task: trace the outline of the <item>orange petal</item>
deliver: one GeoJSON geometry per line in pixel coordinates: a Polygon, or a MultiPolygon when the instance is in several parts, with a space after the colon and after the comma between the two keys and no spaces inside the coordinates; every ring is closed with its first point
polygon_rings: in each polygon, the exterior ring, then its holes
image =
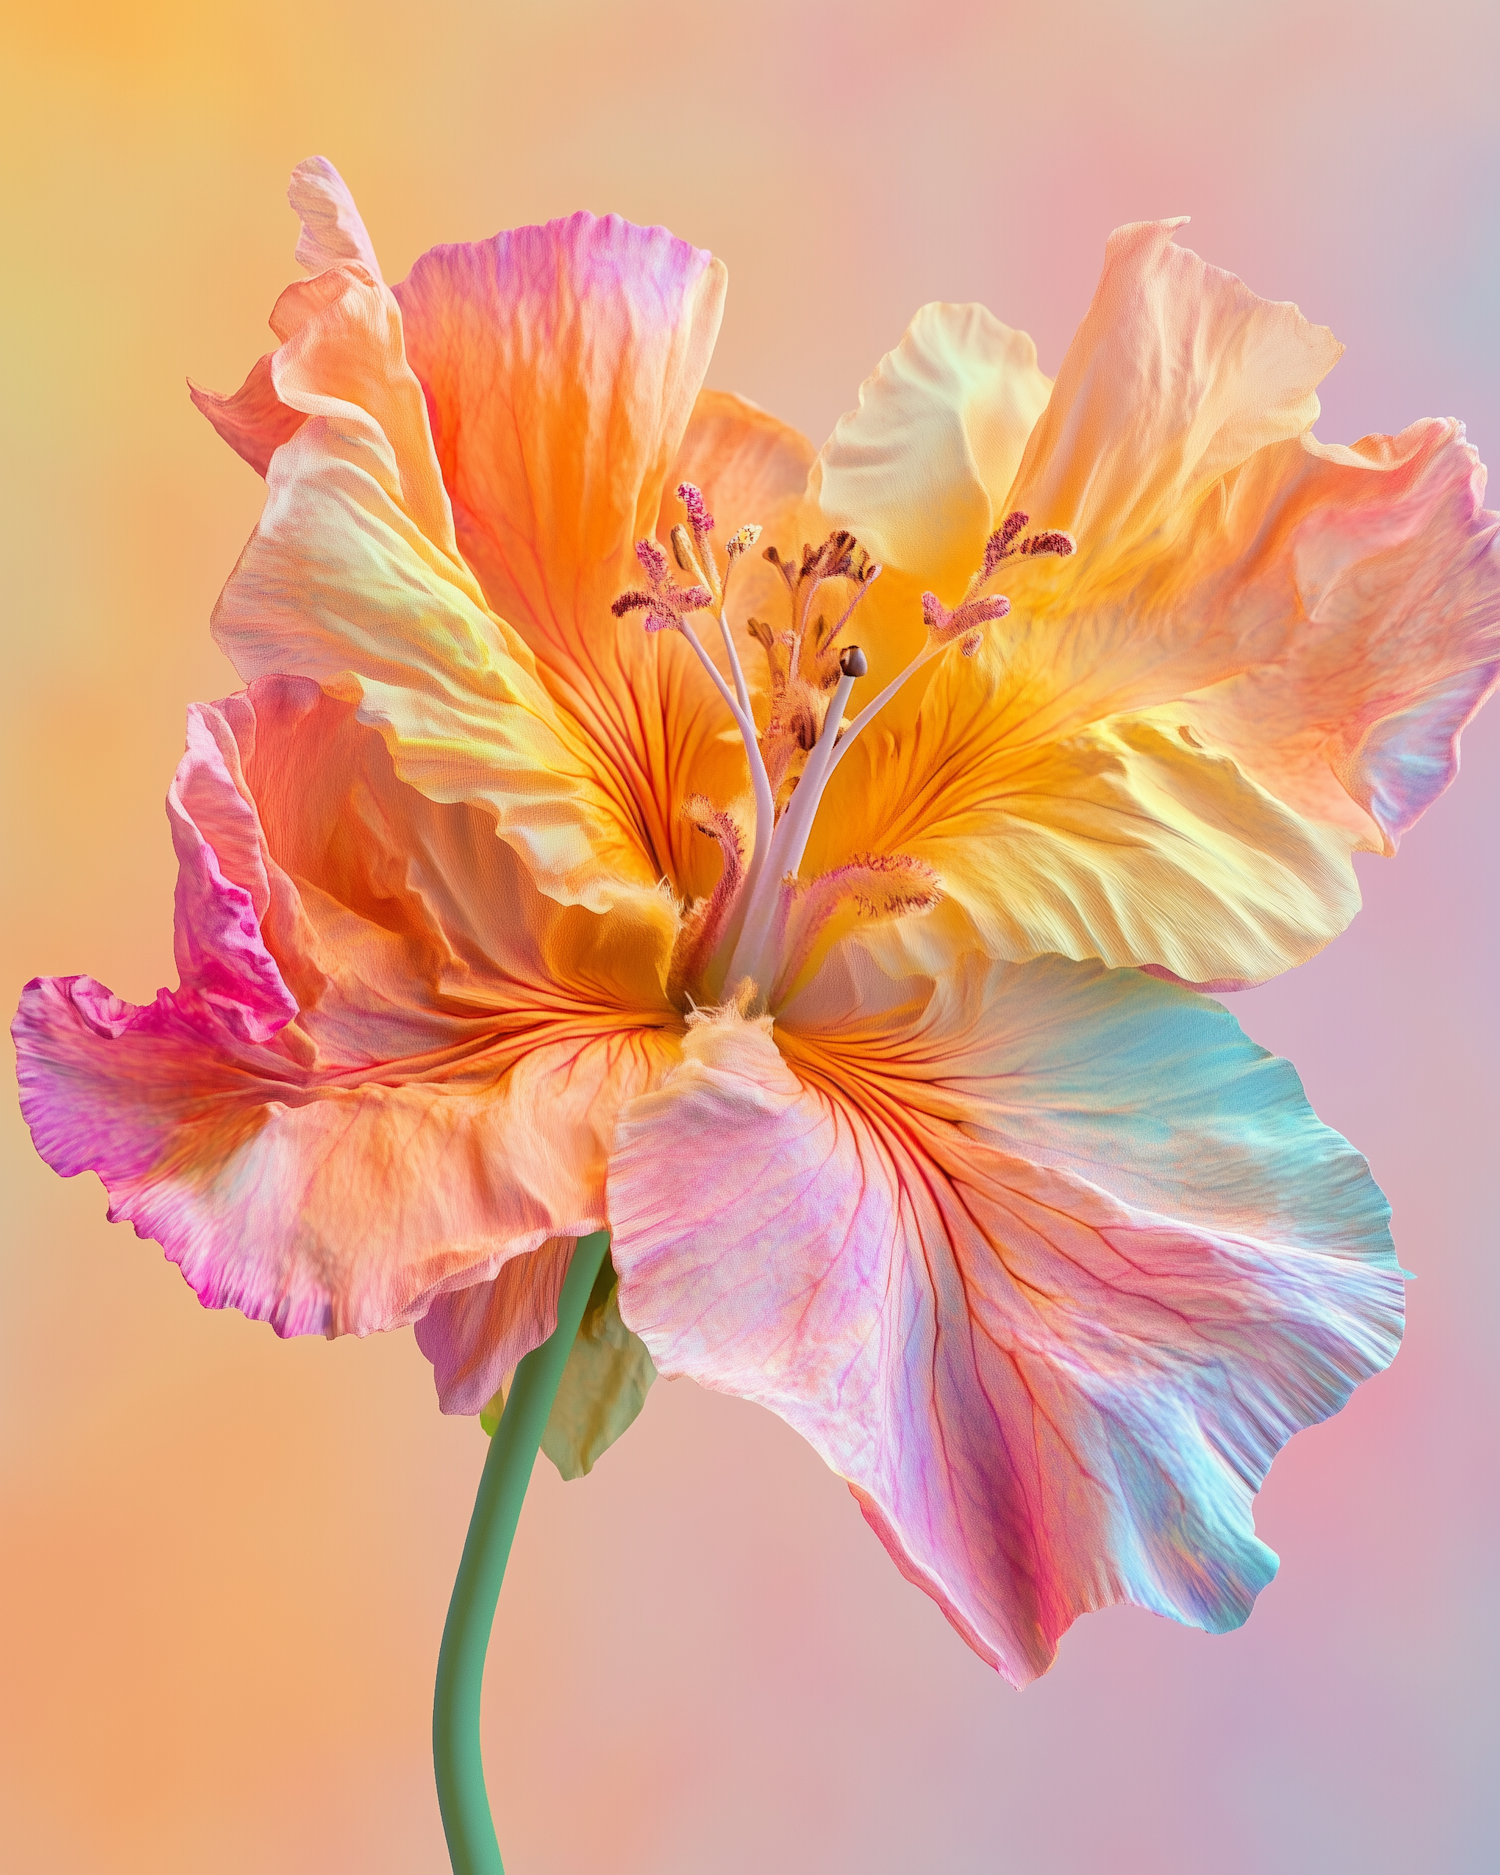
{"type": "Polygon", "coordinates": [[[698,791],[720,801],[746,787],[746,771],[732,724],[690,649],[675,633],[645,634],[634,615],[616,621],[609,606],[621,590],[639,583],[631,545],[652,531],[718,328],[724,293],[723,264],[660,230],[579,213],[568,220],[502,233],[486,243],[439,248],[422,257],[396,292],[404,315],[408,356],[429,397],[437,451],[463,551],[492,605],[531,645],[547,688],[582,726],[623,807],[627,802],[653,878],[712,884],[713,864],[678,816],[681,801],[698,791]]]}
{"type": "Polygon", "coordinates": [[[432,449],[421,389],[404,360],[399,312],[388,291],[350,264],[332,269],[283,293],[272,320],[284,342],[270,366],[279,399],[308,418],[269,463],[266,511],[215,611],[214,633],[247,679],[279,671],[310,676],[331,691],[359,700],[363,718],[381,726],[402,776],[436,800],[482,802],[552,895],[602,908],[627,896],[654,896],[657,874],[641,847],[632,804],[611,793],[585,741],[539,684],[529,652],[517,636],[491,615],[454,539],[451,516],[432,449]]]}
{"type": "MultiPolygon", "coordinates": [[[[699,486],[716,521],[720,553],[730,534],[748,523],[763,527],[767,541],[786,542],[800,525],[813,449],[806,437],[745,398],[718,389],[701,390],[668,480],[656,529],[660,542],[668,547],[672,528],[684,518],[675,491],[684,481],[699,486]]],[[[785,604],[784,584],[755,548],[737,562],[729,583],[727,608],[743,672],[752,696],[762,699],[769,689],[764,652],[745,627],[751,616],[780,620],[785,604]]],[[[703,642],[727,681],[731,672],[717,632],[710,632],[703,642]]],[[[713,888],[712,876],[694,885],[695,896],[713,888]]],[[[735,792],[739,779],[732,771],[720,787],[735,792]]]]}
{"type": "Polygon", "coordinates": [[[705,388],[698,395],[680,447],[667,477],[658,533],[664,544],[679,514],[674,491],[684,480],[700,487],[724,537],[747,523],[765,525],[770,515],[804,492],[815,451],[805,436],[747,399],[725,391],[705,388]]]}

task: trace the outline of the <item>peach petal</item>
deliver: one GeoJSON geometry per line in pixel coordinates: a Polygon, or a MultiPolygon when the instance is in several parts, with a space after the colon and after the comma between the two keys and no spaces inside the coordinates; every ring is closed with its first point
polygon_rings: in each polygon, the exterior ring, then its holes
{"type": "Polygon", "coordinates": [[[607,1188],[622,1313],[660,1367],[779,1411],[846,1480],[903,1573],[933,1596],[972,1647],[1019,1685],[1044,1669],[1077,1613],[1127,1600],[1211,1631],[1238,1625],[1276,1565],[1252,1529],[1251,1502],[1275,1453],[1294,1431],[1336,1412],[1356,1383],[1387,1364],[1399,1339],[1400,1293],[1383,1204],[1361,1159],[1310,1114],[1293,1071],[1247,1042],[1224,1010],[1137,973],[1055,962],[978,968],[978,995],[901,990],[907,1020],[854,1034],[783,1032],[728,1017],[689,1030],[681,1067],[622,1112],[607,1188]]]}
{"type": "Polygon", "coordinates": [[[212,392],[188,380],[190,399],[220,436],[264,478],[272,456],[303,424],[304,414],[283,404],[276,393],[272,373],[272,353],[258,359],[238,392],[226,395],[212,392]]]}
{"type": "Polygon", "coordinates": [[[705,388],[698,394],[680,447],[667,478],[658,531],[663,543],[680,513],[674,492],[683,481],[699,486],[717,523],[721,540],[745,523],[763,524],[789,500],[802,497],[815,453],[806,436],[745,398],[725,391],[705,388]]]}
{"type": "Polygon", "coordinates": [[[1039,526],[1066,529],[1097,552],[1143,538],[1173,519],[1262,447],[1295,438],[1313,425],[1319,409],[1315,388],[1343,351],[1329,331],[1308,321],[1293,304],[1263,301],[1233,275],[1209,265],[1172,239],[1186,219],[1131,224],[1112,233],[1094,300],[1067,353],[1047,407],[1029,438],[1007,505],[1027,511],[1039,526]]]}
{"type": "MultiPolygon", "coordinates": [[[[294,169],[287,196],[302,223],[295,258],[314,273],[343,262],[355,261],[378,283],[383,279],[374,250],[347,186],[329,160],[320,156],[305,160],[294,169]]],[[[270,353],[257,360],[239,391],[225,397],[189,382],[190,398],[223,439],[264,477],[273,451],[292,436],[304,421],[304,413],[282,402],[275,391],[270,353]]]]}

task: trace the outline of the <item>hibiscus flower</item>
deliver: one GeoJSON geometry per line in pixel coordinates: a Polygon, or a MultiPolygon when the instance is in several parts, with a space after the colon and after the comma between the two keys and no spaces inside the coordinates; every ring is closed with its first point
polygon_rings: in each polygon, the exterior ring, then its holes
{"type": "Polygon", "coordinates": [[[583,1470],[633,1414],[655,1367],[763,1402],[786,1417],[845,1479],[892,1556],[982,1656],[1019,1684],[1044,1669],[1076,1614],[1124,1599],[1212,1630],[1241,1622],[1276,1561],[1254,1534],[1250,1504],[1275,1451],[1392,1358],[1402,1307],[1385,1206],[1358,1154],[1310,1113],[1295,1075],[1190,987],[1255,981],[1312,953],[1353,914],[1353,850],[1386,850],[1453,774],[1457,734],[1496,673],[1497,566],[1478,466],[1453,423],[1330,449],[1309,435],[1332,340],[1173,243],[1173,223],[1123,229],[1055,386],[1027,340],[976,308],[926,307],[817,457],[797,433],[739,398],[701,388],[724,297],[723,267],[664,231],[586,215],[430,253],[392,290],[337,173],[317,158],[293,176],[307,278],[276,302],[273,351],[234,396],[194,398],[267,482],[266,509],[214,616],[247,689],[194,711],[168,808],[179,859],[176,989],[134,1008],[86,977],[37,980],[16,1019],[25,1109],[40,1151],[61,1172],[98,1171],[117,1216],[160,1242],[201,1296],[292,1332],[363,1333],[415,1322],[447,1411],[479,1412],[552,1327],[575,1239],[608,1228],[612,1244],[548,1438],[564,1469],[583,1470]]]}

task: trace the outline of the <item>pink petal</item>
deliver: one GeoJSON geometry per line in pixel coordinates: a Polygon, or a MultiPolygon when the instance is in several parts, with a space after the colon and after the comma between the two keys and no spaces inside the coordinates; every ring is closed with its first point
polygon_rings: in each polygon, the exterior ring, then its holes
{"type": "Polygon", "coordinates": [[[574,1238],[560,1238],[506,1262],[492,1280],[439,1295],[415,1328],[418,1345],[433,1365],[441,1410],[447,1414],[476,1415],[492,1399],[518,1362],[555,1332],[559,1294],[573,1253],[574,1238]]]}
{"type": "Polygon", "coordinates": [[[294,258],[312,274],[348,262],[360,264],[378,284],[383,277],[365,226],[349,190],[333,164],[326,157],[316,156],[303,160],[293,170],[287,196],[302,225],[294,258]]]}
{"type": "Polygon", "coordinates": [[[160,1242],[208,1306],[235,1306],[284,1332],[366,1332],[418,1317],[437,1293],[490,1278],[509,1258],[601,1223],[604,1157],[617,1103],[656,1078],[672,1053],[650,934],[545,900],[476,810],[437,807],[396,779],[382,739],[308,682],[275,679],[217,707],[198,706],[169,804],[181,863],[177,941],[184,986],[136,1009],[85,977],[29,984],[15,1024],[24,1110],[40,1153],[64,1175],[95,1169],[110,1190],[111,1212],[160,1242]]]}
{"type": "Polygon", "coordinates": [[[1337,1410],[1356,1383],[1389,1361],[1399,1333],[1400,1291],[1381,1201],[1360,1158],[1311,1116],[1292,1070],[1250,1045],[1222,1009],[1145,977],[1053,962],[978,968],[978,984],[891,989],[887,1023],[785,1033],[780,1053],[766,1023],[714,1022],[690,1030],[679,1070],[623,1111],[608,1183],[622,1314],[662,1369],[772,1406],[846,1479],[903,1573],[933,1596],[976,1651],[1020,1684],[1045,1668],[1075,1615],[1124,1599],[1210,1630],[1238,1625],[1276,1565],[1252,1531],[1251,1498],[1290,1433],[1337,1410]]]}

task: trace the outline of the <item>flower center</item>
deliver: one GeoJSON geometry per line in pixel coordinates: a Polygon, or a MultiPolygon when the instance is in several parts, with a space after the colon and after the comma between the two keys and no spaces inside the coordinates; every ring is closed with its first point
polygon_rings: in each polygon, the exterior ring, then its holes
{"type": "Polygon", "coordinates": [[[878,919],[932,908],[939,900],[937,876],[920,859],[866,854],[809,882],[798,876],[821,800],[837,767],[859,734],[920,668],[956,645],[965,657],[978,650],[985,625],[1009,613],[1009,599],[982,591],[1005,559],[1074,552],[1072,537],[1053,531],[1022,537],[1029,517],[1015,511],[991,534],[962,602],[950,611],[930,592],[921,596],[927,642],[907,666],[847,723],[843,715],[855,685],[869,670],[864,652],[840,637],[880,570],[848,532],[838,530],[791,562],[771,546],[763,553],[786,585],[790,622],[779,631],[752,617],[747,628],[766,654],[770,682],[766,726],[757,732],[748,689],[725,609],[727,588],[737,562],[760,537],[759,525],[742,526],[728,541],[722,570],[712,541],[715,523],[698,488],[683,482],[676,491],[687,516],[670,534],[675,560],[690,584],[676,583],[665,551],[651,538],[635,546],[649,589],[625,591],[612,605],[616,618],[639,610],[645,630],[678,630],[696,653],[740,729],[750,773],[754,817],[747,862],[742,815],[697,796],[683,806],[701,832],[720,845],[723,866],[715,892],[690,909],[673,964],[674,990],[733,996],[750,1008],[764,1008],[806,961],[819,934],[841,905],[878,919]],[[707,611],[720,629],[732,678],[731,689],[698,637],[691,616],[707,611]],[[842,610],[827,606],[824,591],[836,582],[844,591],[842,610]]]}

